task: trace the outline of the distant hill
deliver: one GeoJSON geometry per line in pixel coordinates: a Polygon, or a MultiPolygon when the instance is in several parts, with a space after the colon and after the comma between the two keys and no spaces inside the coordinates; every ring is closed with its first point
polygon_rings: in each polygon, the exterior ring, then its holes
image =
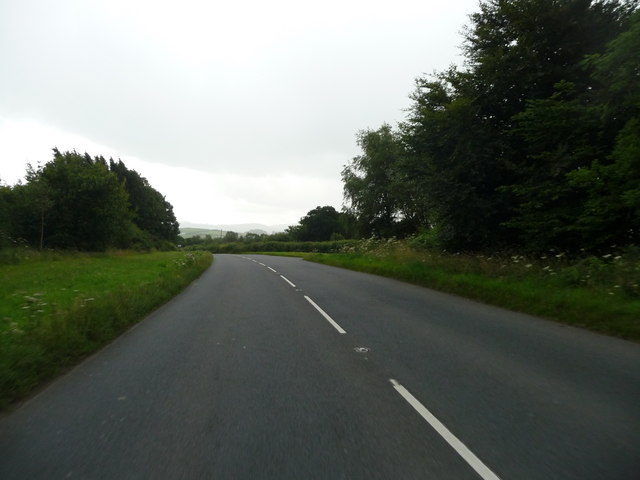
{"type": "Polygon", "coordinates": [[[238,233],[245,233],[270,234],[279,232],[283,232],[289,227],[286,225],[243,224],[212,225],[202,224],[197,224],[189,222],[180,222],[180,234],[185,238],[189,238],[198,235],[202,237],[209,235],[213,238],[223,237],[226,232],[231,231],[238,233]]]}
{"type": "Polygon", "coordinates": [[[209,234],[212,238],[217,238],[223,236],[225,232],[220,230],[216,230],[200,228],[184,228],[180,227],[180,235],[184,238],[190,238],[196,236],[204,237],[209,234]]]}

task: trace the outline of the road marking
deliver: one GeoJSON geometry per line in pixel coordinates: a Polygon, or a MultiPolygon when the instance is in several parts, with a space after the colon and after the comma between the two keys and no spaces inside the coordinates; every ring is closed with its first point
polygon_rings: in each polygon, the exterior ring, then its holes
{"type": "Polygon", "coordinates": [[[263,266],[267,266],[263,263],[259,262],[259,265],[263,266]]]}
{"type": "Polygon", "coordinates": [[[271,267],[267,267],[268,269],[275,273],[277,273],[276,270],[271,267]]]}
{"type": "Polygon", "coordinates": [[[484,480],[500,480],[500,478],[492,471],[477,457],[454,435],[423,405],[407,390],[399,383],[395,379],[390,379],[391,383],[396,390],[436,431],[484,480]]]}
{"type": "Polygon", "coordinates": [[[341,327],[309,297],[305,295],[304,297],[329,323],[341,334],[346,334],[346,331],[341,327]]]}
{"type": "Polygon", "coordinates": [[[296,288],[296,285],[294,284],[284,276],[282,275],[279,276],[294,288],[296,288]]]}

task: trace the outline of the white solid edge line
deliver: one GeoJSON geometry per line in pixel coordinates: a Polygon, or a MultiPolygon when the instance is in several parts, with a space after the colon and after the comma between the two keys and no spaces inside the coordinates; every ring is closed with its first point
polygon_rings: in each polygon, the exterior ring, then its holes
{"type": "Polygon", "coordinates": [[[296,288],[296,285],[294,284],[284,276],[282,275],[279,276],[284,280],[290,285],[294,288],[296,288]]]}
{"type": "Polygon", "coordinates": [[[268,269],[275,273],[277,273],[276,270],[271,267],[267,267],[268,269]]]}
{"type": "Polygon", "coordinates": [[[341,327],[309,297],[305,295],[304,297],[329,323],[341,334],[346,334],[346,331],[341,327]]]}
{"type": "Polygon", "coordinates": [[[391,383],[396,390],[437,432],[484,480],[500,480],[500,478],[492,471],[454,435],[423,405],[405,388],[394,379],[390,379],[391,383]]]}

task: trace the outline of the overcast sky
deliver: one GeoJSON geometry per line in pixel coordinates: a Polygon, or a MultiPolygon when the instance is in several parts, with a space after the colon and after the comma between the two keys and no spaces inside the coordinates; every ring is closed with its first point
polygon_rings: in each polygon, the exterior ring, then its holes
{"type": "Polygon", "coordinates": [[[294,224],[315,206],[342,206],[341,168],[359,153],[355,139],[357,131],[403,120],[415,77],[460,63],[461,30],[477,7],[477,0],[416,1],[326,0],[319,2],[288,0],[205,1],[187,0],[0,0],[0,180],[11,185],[24,176],[26,164],[51,161],[51,147],[119,158],[149,180],[172,203],[178,221],[212,224],[233,223],[294,224]]]}

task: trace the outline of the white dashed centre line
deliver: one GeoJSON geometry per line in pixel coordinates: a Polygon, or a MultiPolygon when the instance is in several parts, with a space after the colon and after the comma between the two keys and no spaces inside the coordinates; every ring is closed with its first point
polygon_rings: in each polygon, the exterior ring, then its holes
{"type": "Polygon", "coordinates": [[[346,331],[339,325],[310,298],[309,297],[305,295],[304,297],[322,316],[341,334],[346,334],[346,331]]]}
{"type": "MultiPolygon", "coordinates": [[[[393,379],[388,379],[394,388],[431,426],[479,475],[484,480],[500,480],[500,478],[491,470],[453,434],[421,403],[404,387],[400,383],[393,379]]],[[[319,306],[309,297],[304,294],[304,298],[341,334],[348,333],[336,322],[319,306]]],[[[248,257],[242,257],[267,268],[273,272],[278,273],[275,269],[248,257]]],[[[283,275],[279,276],[291,286],[296,289],[296,285],[283,275]]]]}
{"type": "Polygon", "coordinates": [[[436,431],[480,476],[484,480],[500,480],[500,478],[492,471],[477,457],[454,435],[421,403],[405,388],[394,379],[390,379],[391,383],[396,390],[436,431]]]}

